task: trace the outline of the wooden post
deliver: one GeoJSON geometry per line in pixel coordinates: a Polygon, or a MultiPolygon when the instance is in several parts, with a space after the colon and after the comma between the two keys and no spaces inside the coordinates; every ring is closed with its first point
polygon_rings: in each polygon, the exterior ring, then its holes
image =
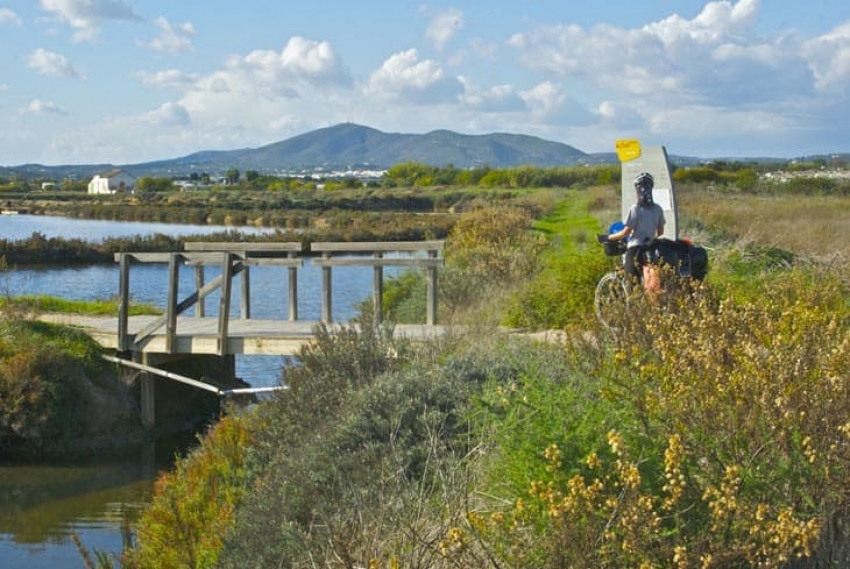
{"type": "MultiPolygon", "coordinates": [[[[140,419],[142,426],[148,429],[153,429],[155,425],[155,376],[144,371],[139,377],[140,387],[140,419]]],[[[134,362],[141,358],[141,363],[148,365],[148,360],[147,355],[143,353],[134,352],[133,356],[134,362]]]]}
{"type": "MultiPolygon", "coordinates": [[[[323,322],[328,323],[332,322],[332,275],[330,266],[324,266],[322,269],[322,314],[321,318],[323,322]]],[[[330,257],[329,253],[323,253],[323,257],[326,258],[330,257]]]]}
{"type": "MultiPolygon", "coordinates": [[[[289,308],[288,312],[290,321],[294,321],[298,319],[297,296],[297,268],[293,266],[288,268],[289,304],[289,308]]],[[[286,255],[290,258],[294,258],[296,256],[292,251],[286,255]]]]}
{"type": "MultiPolygon", "coordinates": [[[[430,266],[428,269],[427,292],[427,325],[436,325],[437,305],[437,270],[436,266],[430,266]]],[[[428,253],[429,258],[437,258],[438,252],[435,250],[429,250],[428,253]]]]}
{"type": "Polygon", "coordinates": [[[119,260],[119,301],[118,328],[117,335],[119,351],[128,351],[130,348],[128,329],[130,286],[129,281],[129,272],[131,259],[129,255],[122,253],[119,260]]]}
{"type": "Polygon", "coordinates": [[[205,308],[206,302],[205,297],[200,297],[200,292],[205,283],[205,269],[203,264],[197,264],[195,267],[195,285],[196,291],[199,295],[199,299],[196,308],[195,316],[202,318],[205,317],[205,308]]]}
{"type": "Polygon", "coordinates": [[[182,261],[182,256],[178,253],[173,253],[169,259],[169,272],[168,297],[166,311],[166,328],[165,349],[167,353],[173,353],[173,346],[176,329],[179,276],[179,266],[182,261]]]}
{"type": "MultiPolygon", "coordinates": [[[[376,328],[379,327],[383,319],[382,314],[383,275],[383,267],[377,264],[373,267],[373,300],[374,324],[376,328]]],[[[374,257],[380,260],[383,256],[383,252],[375,252],[374,257]]]]}
{"type": "Polygon", "coordinates": [[[250,290],[249,267],[246,261],[243,259],[243,267],[241,273],[241,315],[243,319],[251,319],[250,300],[250,290]]]}
{"type": "Polygon", "coordinates": [[[221,273],[220,305],[219,312],[219,321],[217,345],[218,355],[225,355],[227,351],[228,327],[232,285],[232,254],[228,252],[224,252],[221,273]]]}

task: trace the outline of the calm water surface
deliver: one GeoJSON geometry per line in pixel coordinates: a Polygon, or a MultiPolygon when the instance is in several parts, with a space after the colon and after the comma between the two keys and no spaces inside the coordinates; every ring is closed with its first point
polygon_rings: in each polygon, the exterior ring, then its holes
{"type": "MultiPolygon", "coordinates": [[[[71,536],[76,533],[87,549],[119,553],[123,545],[122,525],[133,520],[150,499],[153,482],[158,472],[171,466],[175,450],[183,448],[186,443],[160,442],[117,456],[99,456],[76,462],[59,464],[11,464],[0,454],[0,569],[80,568],[84,565],[71,536]]],[[[175,236],[205,234],[234,229],[225,227],[83,220],[31,215],[1,215],[0,220],[0,238],[14,240],[26,238],[36,231],[48,237],[79,238],[90,241],[99,241],[107,237],[128,237],[158,233],[175,236]]],[[[75,268],[13,269],[0,274],[0,294],[42,294],[82,300],[108,299],[118,297],[118,266],[94,266],[75,268]]],[[[285,318],[288,310],[287,272],[285,268],[251,267],[252,318],[285,318]]],[[[372,271],[367,268],[334,268],[333,319],[343,322],[355,314],[354,304],[372,295],[372,271]]],[[[131,269],[131,294],[135,300],[164,308],[168,277],[167,267],[163,265],[137,265],[131,269]]],[[[306,260],[298,272],[299,318],[318,321],[321,314],[321,271],[306,260]]],[[[270,356],[240,356],[237,360],[237,374],[253,386],[278,385],[283,358],[270,356]]],[[[194,290],[193,270],[182,270],[179,286],[181,299],[194,290]]],[[[211,316],[217,312],[218,296],[208,296],[207,311],[211,316]]],[[[238,311],[240,288],[237,284],[233,291],[232,305],[238,311]]],[[[216,276],[216,270],[208,268],[207,282],[216,276]]],[[[269,231],[255,228],[239,228],[250,233],[269,231]]]]}

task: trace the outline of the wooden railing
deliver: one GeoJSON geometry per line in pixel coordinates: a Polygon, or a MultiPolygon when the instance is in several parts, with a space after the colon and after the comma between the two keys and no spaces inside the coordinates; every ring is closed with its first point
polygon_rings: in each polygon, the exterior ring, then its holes
{"type": "MultiPolygon", "coordinates": [[[[243,243],[225,243],[220,249],[195,252],[159,253],[118,253],[114,256],[119,263],[119,296],[118,341],[119,349],[126,351],[133,349],[128,331],[130,287],[130,267],[132,263],[167,263],[169,267],[169,279],[165,314],[137,332],[133,338],[136,346],[155,331],[165,326],[165,338],[166,352],[171,353],[176,330],[177,316],[197,304],[197,316],[202,317],[205,311],[204,298],[220,288],[220,305],[218,321],[218,339],[219,353],[224,354],[227,339],[233,277],[242,272],[242,318],[250,318],[250,290],[248,274],[248,265],[283,265],[295,270],[301,265],[302,259],[290,256],[301,248],[301,243],[252,244],[261,246],[248,248],[243,243]],[[182,301],[178,301],[179,268],[183,264],[195,266],[196,291],[182,301]],[[204,283],[203,267],[212,264],[221,266],[221,274],[209,283],[204,283]],[[251,256],[260,253],[285,254],[288,258],[251,256]]],[[[297,282],[296,278],[290,278],[291,282],[297,282]]]]}
{"type": "Polygon", "coordinates": [[[321,258],[314,258],[313,263],[323,268],[322,289],[322,321],[331,322],[332,298],[332,266],[370,266],[374,267],[373,288],[373,307],[376,324],[384,320],[381,300],[383,293],[383,268],[389,266],[414,267],[424,267],[428,270],[426,312],[426,323],[433,326],[437,322],[437,268],[444,264],[444,260],[441,256],[444,246],[444,241],[424,241],[420,242],[317,242],[311,244],[311,251],[322,254],[321,258]],[[428,257],[384,257],[388,253],[414,253],[426,252],[428,257]],[[372,257],[359,257],[350,255],[371,253],[372,257]],[[341,257],[332,255],[346,255],[341,257]]]}
{"type": "MultiPolygon", "coordinates": [[[[233,277],[241,274],[241,315],[243,319],[251,319],[249,267],[253,265],[282,266],[288,268],[289,320],[298,320],[297,271],[304,261],[301,242],[255,243],[230,242],[186,242],[184,252],[170,253],[117,253],[114,258],[120,265],[119,290],[118,346],[121,351],[136,351],[143,340],[164,326],[166,352],[171,353],[177,326],[177,316],[195,305],[198,318],[205,315],[205,297],[220,288],[220,306],[218,316],[217,343],[219,354],[226,354],[233,277]],[[130,288],[130,268],[133,263],[168,263],[169,269],[168,296],[165,313],[132,336],[128,332],[130,288]],[[177,300],[180,265],[192,265],[195,270],[195,292],[183,300],[177,300]],[[219,265],[222,273],[209,283],[205,282],[204,269],[205,265],[219,265]]],[[[312,263],[323,268],[321,321],[332,322],[332,266],[372,266],[374,270],[373,304],[376,324],[382,321],[383,268],[389,266],[427,268],[427,325],[435,325],[437,320],[437,269],[445,263],[441,255],[444,247],[444,241],[425,241],[421,242],[372,242],[368,243],[326,242],[311,243],[311,251],[322,255],[312,258],[312,263]],[[404,253],[403,257],[386,257],[391,253],[404,253]],[[425,257],[416,257],[415,253],[425,253],[425,257]]]]}

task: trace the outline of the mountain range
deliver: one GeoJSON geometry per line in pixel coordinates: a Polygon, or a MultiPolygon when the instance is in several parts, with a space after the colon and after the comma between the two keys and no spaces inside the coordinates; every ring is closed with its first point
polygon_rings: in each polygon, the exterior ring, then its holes
{"type": "MultiPolygon", "coordinates": [[[[71,179],[81,180],[119,168],[137,177],[150,176],[186,177],[194,174],[222,175],[229,169],[281,175],[331,174],[355,171],[382,171],[401,163],[412,162],[441,167],[471,168],[476,167],[507,168],[527,165],[541,167],[573,166],[587,164],[617,164],[616,153],[586,153],[572,146],[527,135],[500,133],[480,135],[466,135],[447,130],[437,130],[424,134],[388,133],[348,122],[310,132],[260,147],[223,151],[202,151],[178,158],[134,164],[99,164],[50,166],[38,164],[28,164],[0,168],[0,176],[18,175],[28,179],[56,180],[71,179]]],[[[671,161],[679,165],[698,164],[701,158],[671,156],[671,161]]],[[[759,161],[780,161],[769,159],[752,159],[759,161]]]]}
{"type": "Polygon", "coordinates": [[[83,179],[118,168],[122,169],[135,176],[188,176],[194,172],[221,175],[233,168],[243,171],[252,170],[265,174],[299,174],[372,170],[381,171],[407,161],[442,167],[451,165],[460,168],[482,167],[503,168],[527,165],[542,167],[569,166],[580,164],[616,162],[616,154],[588,154],[569,145],[526,135],[499,133],[480,135],[467,135],[445,130],[437,130],[424,134],[387,133],[365,126],[349,123],[319,129],[261,147],[222,151],[202,151],[178,158],[133,164],[100,164],[51,166],[30,164],[0,168],[0,175],[18,174],[28,178],[83,179]]]}

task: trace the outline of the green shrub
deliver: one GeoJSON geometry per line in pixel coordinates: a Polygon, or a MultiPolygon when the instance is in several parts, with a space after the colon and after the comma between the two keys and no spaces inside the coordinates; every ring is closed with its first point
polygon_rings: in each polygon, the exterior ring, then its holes
{"type": "Polygon", "coordinates": [[[509,300],[504,321],[506,326],[531,329],[559,329],[580,324],[592,313],[595,288],[599,278],[612,268],[610,260],[604,256],[599,249],[594,247],[589,249],[573,250],[558,256],[552,255],[545,267],[529,281],[522,284],[509,300]]]}
{"type": "Polygon", "coordinates": [[[17,452],[33,453],[60,450],[66,441],[91,434],[89,427],[100,418],[93,407],[97,393],[119,393],[121,387],[114,376],[108,373],[106,364],[99,357],[100,349],[95,342],[83,333],[59,326],[17,318],[6,317],[0,320],[0,446],[10,448],[17,452]]]}
{"type": "Polygon", "coordinates": [[[246,419],[238,416],[222,418],[201,441],[201,445],[186,457],[178,460],[175,471],[164,474],[157,480],[154,499],[136,524],[137,546],[124,552],[123,566],[128,568],[159,567],[200,569],[216,567],[221,551],[223,537],[233,521],[234,512],[243,499],[247,491],[244,455],[251,436],[246,419]]]}
{"type": "Polygon", "coordinates": [[[368,559],[378,548],[384,537],[403,530],[398,521],[410,504],[419,498],[423,479],[437,476],[435,470],[445,454],[452,455],[455,435],[464,428],[457,411],[469,397],[451,378],[436,377],[418,366],[400,370],[406,349],[403,343],[387,343],[368,331],[361,335],[350,329],[339,335],[322,335],[316,347],[305,350],[298,366],[290,369],[286,376],[290,389],[257,411],[263,427],[249,460],[256,483],[229,536],[222,567],[330,565],[341,559],[344,565],[353,566],[356,559],[368,559]]]}

